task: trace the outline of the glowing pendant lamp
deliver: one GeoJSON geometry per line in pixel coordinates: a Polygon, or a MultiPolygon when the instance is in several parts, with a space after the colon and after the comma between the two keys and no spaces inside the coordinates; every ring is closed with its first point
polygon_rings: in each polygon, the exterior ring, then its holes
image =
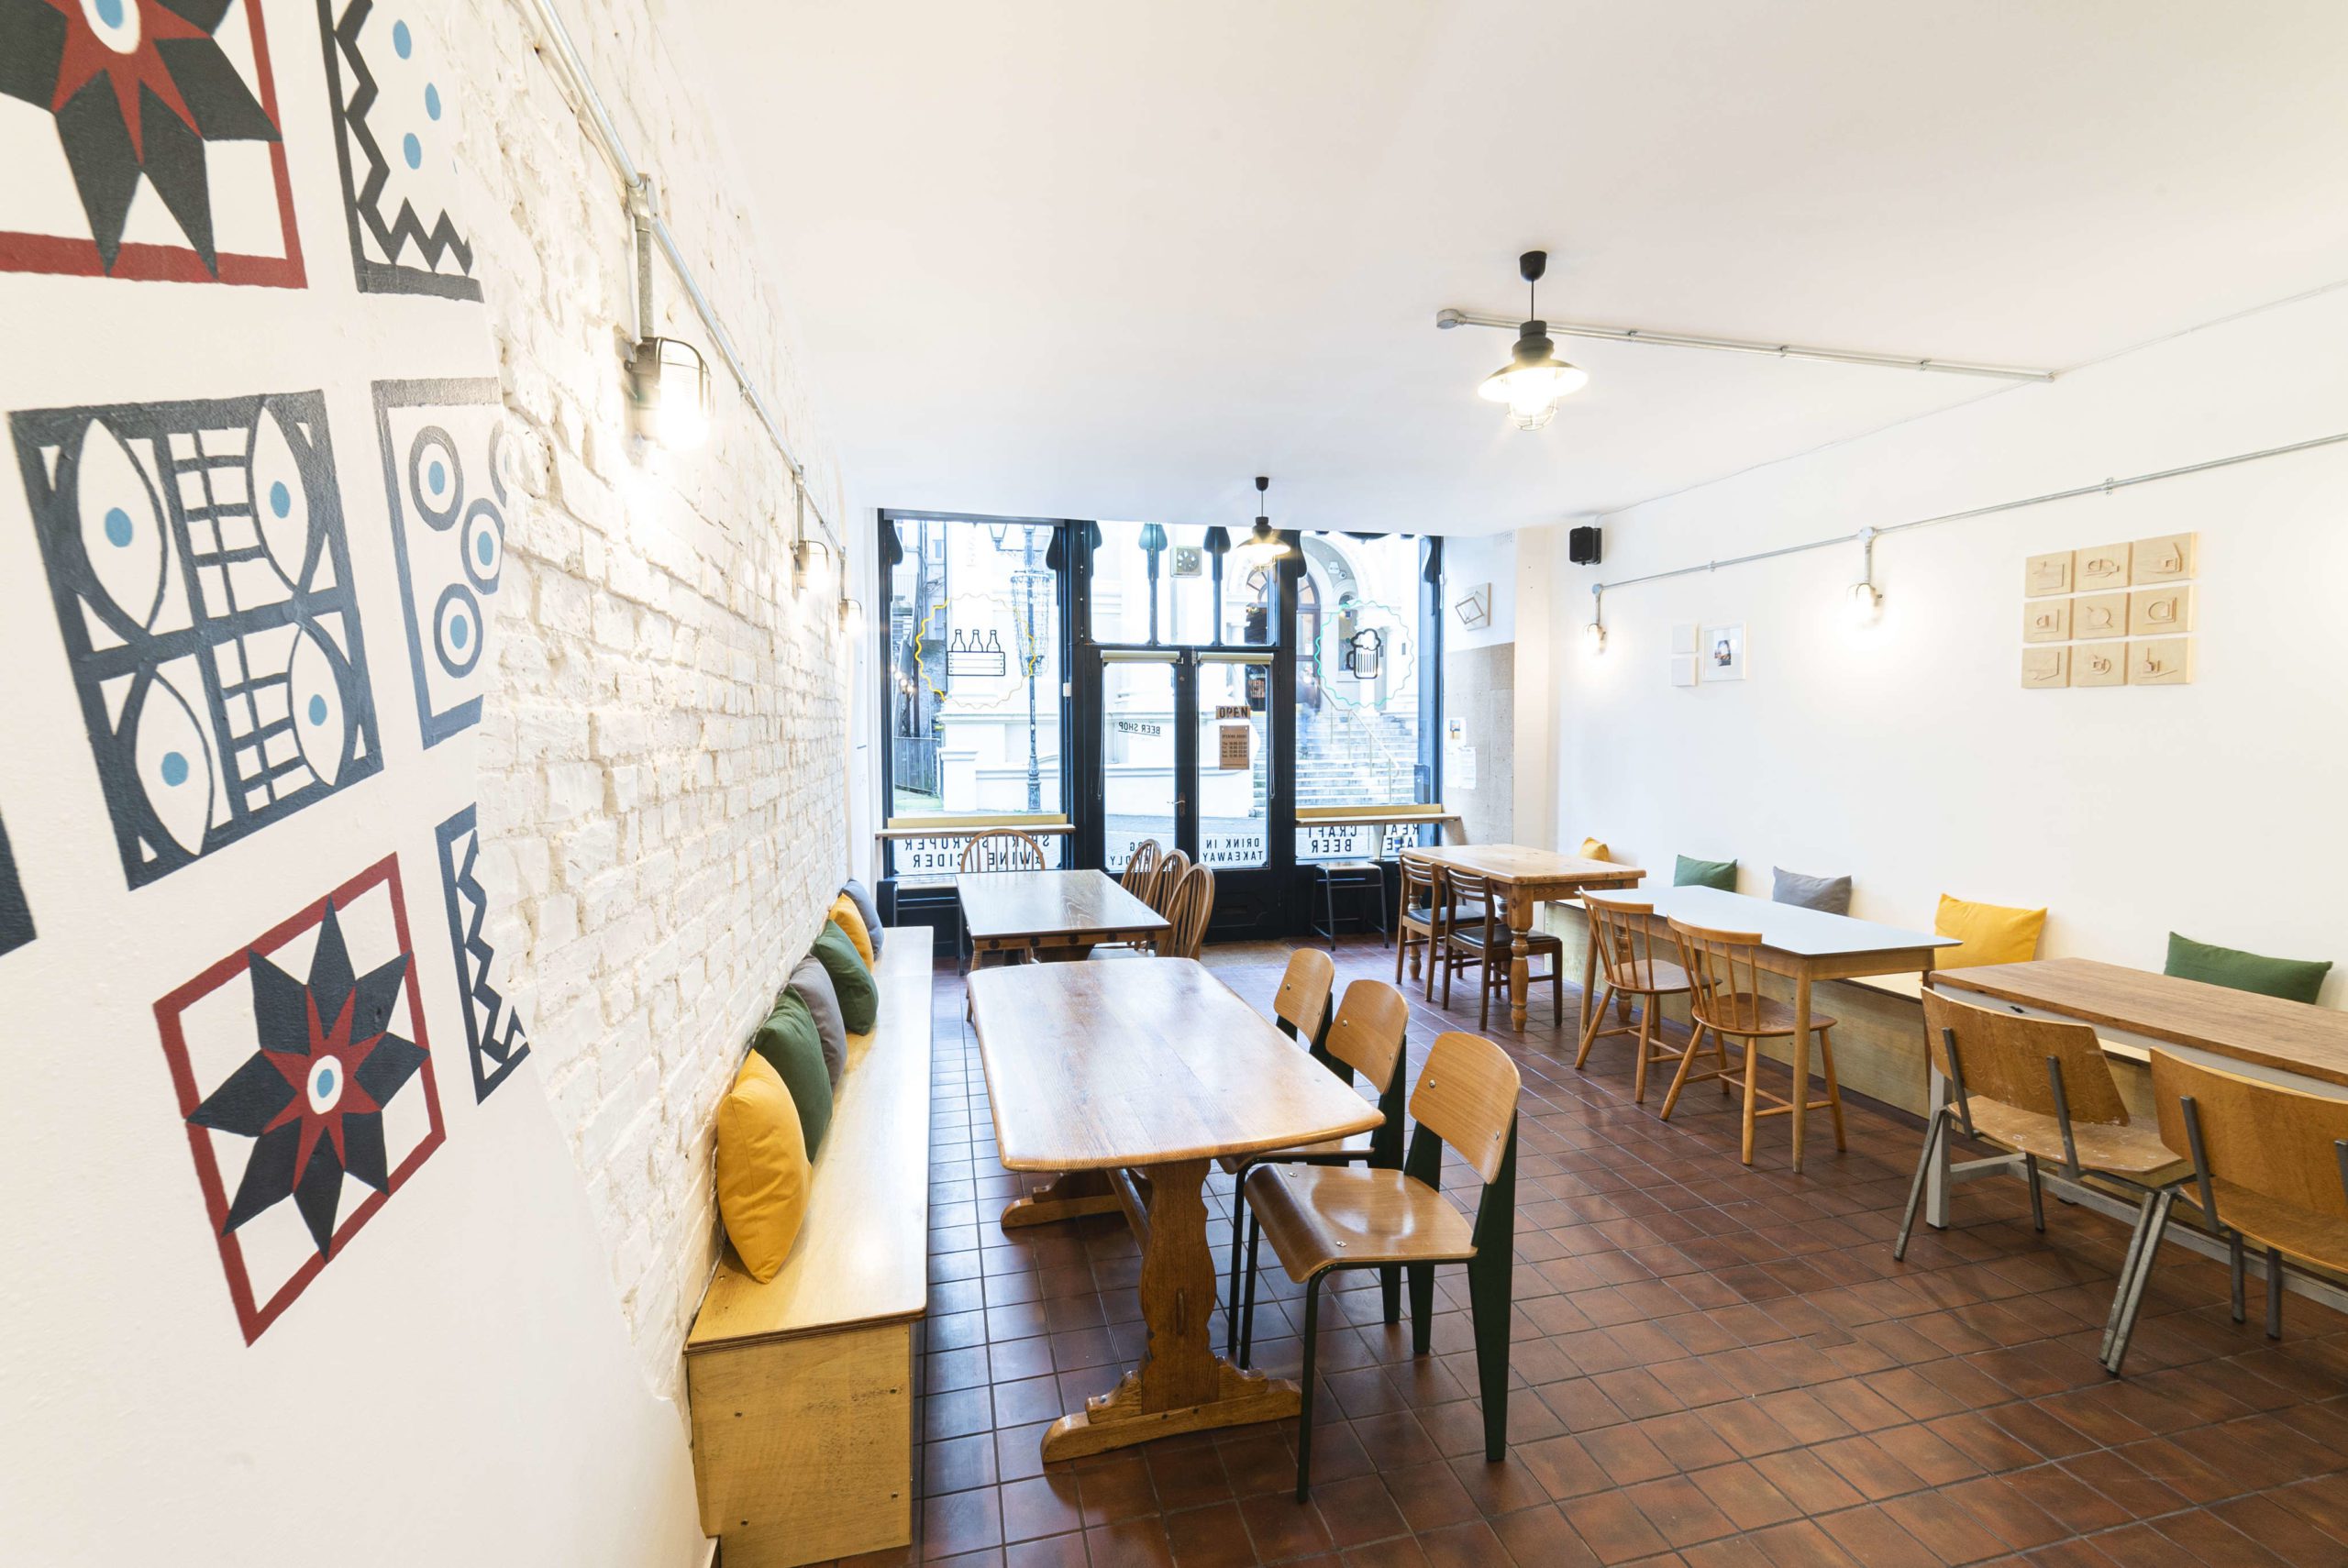
{"type": "Polygon", "coordinates": [[[1522,254],[1519,270],[1528,284],[1529,318],[1523,323],[1510,362],[1485,379],[1478,390],[1483,399],[1506,404],[1519,429],[1539,430],[1550,420],[1556,401],[1582,388],[1589,380],[1587,371],[1557,358],[1545,321],[1530,315],[1537,306],[1537,282],[1545,271],[1546,252],[1536,250],[1522,254]]]}

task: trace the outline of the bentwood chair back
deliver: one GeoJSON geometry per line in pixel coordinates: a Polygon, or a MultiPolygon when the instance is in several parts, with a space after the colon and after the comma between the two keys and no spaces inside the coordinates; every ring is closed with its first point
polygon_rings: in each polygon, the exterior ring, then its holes
{"type": "Polygon", "coordinates": [[[1274,1000],[1274,1015],[1282,1030],[1318,1055],[1328,1025],[1335,975],[1334,962],[1326,953],[1314,949],[1299,949],[1291,955],[1274,1000]]]}
{"type": "Polygon", "coordinates": [[[1046,855],[1039,842],[1026,834],[1008,829],[994,829],[976,834],[966,844],[958,867],[962,873],[1042,870],[1046,867],[1046,855]]]}
{"type": "Polygon", "coordinates": [[[1634,1103],[1644,1104],[1650,1066],[1675,1064],[1679,1054],[1665,1043],[1656,1027],[1662,997],[1687,993],[1691,988],[1689,975],[1676,961],[1678,946],[1667,931],[1659,933],[1651,905],[1586,900],[1589,937],[1600,961],[1604,988],[1592,1003],[1576,1058],[1576,1070],[1582,1070],[1597,1039],[1617,1035],[1634,1035],[1634,1103]],[[1611,1000],[1639,999],[1641,1014],[1635,1030],[1626,1026],[1602,1027],[1611,1000]]]}
{"type": "Polygon", "coordinates": [[[1423,956],[1425,964],[1425,998],[1433,1000],[1437,951],[1446,912],[1440,902],[1438,867],[1406,851],[1401,856],[1395,985],[1402,984],[1406,958],[1415,967],[1423,956]]]}
{"type": "MultiPolygon", "coordinates": [[[[2243,1265],[2246,1244],[2265,1252],[2267,1286],[2266,1332],[2279,1339],[2284,1262],[2336,1275],[2348,1269],[2348,1101],[2306,1093],[2192,1062],[2155,1048],[2150,1057],[2153,1091],[2164,1143],[2187,1151],[2192,1175],[2162,1195],[2171,1200],[2181,1195],[2200,1209],[2202,1225],[2229,1242],[2233,1320],[2244,1320],[2243,1265]]],[[[2116,1374],[2122,1364],[2145,1281],[2169,1218],[2167,1203],[2155,1203],[2141,1221],[2130,1261],[2137,1266],[2104,1364],[2116,1374]]]]}
{"type": "Polygon", "coordinates": [[[1161,856],[1160,847],[1155,839],[1145,839],[1131,851],[1120,879],[1122,889],[1146,900],[1155,883],[1157,866],[1161,856]]]}
{"type": "Polygon", "coordinates": [[[1159,915],[1168,916],[1173,895],[1191,866],[1188,856],[1178,848],[1165,853],[1158,862],[1155,879],[1144,900],[1159,915]]]}
{"type": "MultiPolygon", "coordinates": [[[[1928,988],[1922,997],[1930,1062],[1950,1086],[1950,1097],[1933,1111],[1894,1249],[1895,1260],[1903,1259],[1931,1168],[1956,1132],[2022,1157],[2036,1230],[2045,1230],[2041,1166],[2050,1161],[2072,1182],[2092,1176],[2100,1186],[2119,1185],[2139,1198],[2140,1220],[2147,1218],[2161,1188],[2176,1176],[2179,1158],[2154,1129],[2133,1125],[2099,1043],[2089,1026],[1984,1009],[1928,988]]],[[[2102,1353],[2110,1353],[2138,1257],[2132,1246],[2108,1318],[2102,1353]]]]}
{"type": "Polygon", "coordinates": [[[1192,866],[1184,874],[1164,912],[1170,928],[1164,940],[1161,955],[1198,959],[1213,909],[1215,893],[1213,872],[1205,866],[1192,866]]]}
{"type": "Polygon", "coordinates": [[[1832,1043],[1835,1018],[1813,1010],[1809,1023],[1819,1038],[1825,1087],[1823,1100],[1808,1100],[1808,1082],[1791,1083],[1792,1099],[1760,1087],[1758,1041],[1791,1036],[1797,1032],[1793,1008],[1761,992],[1759,956],[1763,944],[1759,934],[1703,928],[1675,920],[1668,922],[1679,944],[1682,966],[1690,980],[1691,1032],[1659,1116],[1667,1121],[1688,1084],[1713,1079],[1742,1090],[1741,1160],[1752,1165],[1758,1119],[1792,1113],[1798,1099],[1811,1109],[1830,1110],[1837,1150],[1848,1148],[1832,1043]],[[1719,1066],[1700,1075],[1690,1071],[1708,1034],[1712,1041],[1719,1066]],[[1743,1040],[1744,1046],[1742,1073],[1730,1066],[1723,1041],[1743,1040]]]}

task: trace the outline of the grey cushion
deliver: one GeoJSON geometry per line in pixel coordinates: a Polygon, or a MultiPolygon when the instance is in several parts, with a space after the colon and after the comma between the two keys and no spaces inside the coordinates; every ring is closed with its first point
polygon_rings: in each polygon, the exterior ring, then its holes
{"type": "Polygon", "coordinates": [[[876,961],[882,951],[885,934],[877,905],[869,890],[858,880],[851,879],[844,884],[842,889],[856,906],[865,924],[876,961]]]}
{"type": "Polygon", "coordinates": [[[841,1009],[827,970],[812,954],[803,959],[792,974],[787,988],[798,994],[814,1021],[825,1069],[836,1088],[844,1072],[847,1034],[841,1009]]]}
{"type": "Polygon", "coordinates": [[[1828,878],[1790,872],[1781,867],[1773,867],[1773,901],[1844,915],[1849,911],[1852,891],[1852,879],[1848,875],[1828,878]]]}

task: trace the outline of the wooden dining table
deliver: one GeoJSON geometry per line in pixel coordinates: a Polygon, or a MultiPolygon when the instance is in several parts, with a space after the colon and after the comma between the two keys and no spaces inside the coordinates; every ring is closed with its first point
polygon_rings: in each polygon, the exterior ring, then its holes
{"type": "MultiPolygon", "coordinates": [[[[1509,999],[1512,1027],[1522,1033],[1527,1020],[1527,988],[1532,923],[1536,904],[1571,900],[1590,889],[1636,887],[1645,878],[1643,869],[1612,862],[1593,860],[1540,848],[1512,844],[1417,847],[1402,852],[1407,858],[1487,877],[1502,898],[1512,940],[1509,962],[1509,999]]],[[[1584,957],[1582,1022],[1586,1025],[1595,960],[1594,944],[1584,957]]]]}
{"type": "Polygon", "coordinates": [[[1633,894],[1586,894],[1585,903],[1637,904],[1652,908],[1640,921],[1657,935],[1667,935],[1670,921],[1715,931],[1756,933],[1762,941],[1754,957],[1756,969],[1791,979],[1794,990],[1794,1032],[1789,1043],[1793,1088],[1789,1112],[1792,1170],[1802,1170],[1811,1044],[1811,994],[1814,981],[1912,973],[1930,976],[1937,950],[1956,944],[1959,939],[1866,922],[1847,916],[1700,886],[1679,886],[1633,894]]]}
{"type": "Polygon", "coordinates": [[[1053,1423],[1042,1441],[1045,1460],[1069,1459],[1178,1433],[1295,1416],[1301,1405],[1295,1383],[1235,1366],[1211,1348],[1218,1273],[1207,1242],[1206,1180],[1214,1160],[1335,1139],[1379,1126],[1380,1112],[1193,960],[1161,958],[1116,963],[1016,966],[973,972],[968,988],[1002,1165],[1013,1171],[1055,1174],[1053,1182],[1014,1201],[1002,1217],[1007,1228],[1122,1209],[1141,1242],[1140,1302],[1148,1339],[1141,1360],[1115,1386],[1053,1423]]]}
{"type": "Polygon", "coordinates": [[[1081,958],[1099,944],[1149,941],[1171,929],[1165,918],[1100,870],[1067,870],[970,872],[958,875],[955,884],[971,953],[1022,952],[1036,957],[1081,958]]]}

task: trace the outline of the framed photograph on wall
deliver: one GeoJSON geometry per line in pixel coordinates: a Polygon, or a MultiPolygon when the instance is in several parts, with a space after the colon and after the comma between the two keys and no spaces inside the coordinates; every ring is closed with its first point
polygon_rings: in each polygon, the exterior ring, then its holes
{"type": "Polygon", "coordinates": [[[1699,655],[1702,679],[1709,682],[1740,680],[1744,678],[1746,654],[1745,627],[1742,623],[1729,625],[1707,625],[1701,631],[1699,655]]]}

